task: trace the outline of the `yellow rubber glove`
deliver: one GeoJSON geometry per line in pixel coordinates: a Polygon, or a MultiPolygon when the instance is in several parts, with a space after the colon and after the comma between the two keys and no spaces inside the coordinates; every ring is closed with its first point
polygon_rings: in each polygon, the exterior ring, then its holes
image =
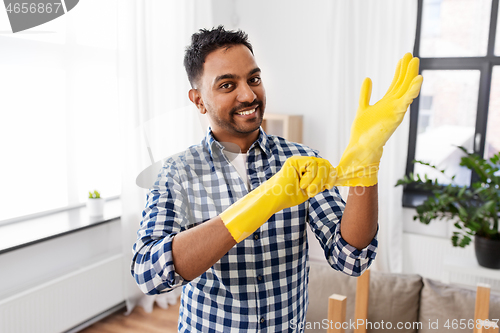
{"type": "Polygon", "coordinates": [[[362,86],[357,113],[351,128],[350,139],[348,146],[344,152],[337,168],[337,177],[336,186],[374,186],[378,181],[377,176],[384,145],[402,121],[407,110],[413,99],[418,96],[423,79],[418,73],[419,69],[419,59],[407,53],[398,63],[393,81],[384,97],[374,105],[369,105],[372,83],[369,77],[365,79],[362,86]]]}
{"type": "Polygon", "coordinates": [[[220,216],[226,227],[237,242],[242,241],[256,230],[274,214],[286,208],[298,205],[326,189],[332,188],[335,180],[335,170],[327,160],[320,158],[305,156],[294,156],[287,159],[280,171],[258,187],[226,209],[220,216]]]}

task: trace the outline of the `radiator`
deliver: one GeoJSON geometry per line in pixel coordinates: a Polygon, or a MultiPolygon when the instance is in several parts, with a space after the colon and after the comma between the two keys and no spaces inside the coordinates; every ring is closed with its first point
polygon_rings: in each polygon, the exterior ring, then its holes
{"type": "Polygon", "coordinates": [[[425,277],[448,283],[464,285],[474,288],[479,283],[484,283],[489,284],[493,292],[500,292],[500,275],[497,270],[488,269],[480,267],[477,263],[474,252],[474,244],[472,243],[465,248],[453,247],[449,238],[443,238],[407,233],[403,235],[403,249],[404,255],[403,272],[410,274],[419,274],[425,277]]]}
{"type": "Polygon", "coordinates": [[[0,300],[0,333],[52,333],[63,332],[101,313],[123,301],[123,276],[122,263],[123,257],[120,253],[81,268],[4,299],[0,300]]]}

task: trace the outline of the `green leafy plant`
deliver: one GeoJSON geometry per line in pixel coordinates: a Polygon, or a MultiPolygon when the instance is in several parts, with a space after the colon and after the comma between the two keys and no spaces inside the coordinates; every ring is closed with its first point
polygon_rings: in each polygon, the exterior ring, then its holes
{"type": "MultiPolygon", "coordinates": [[[[465,153],[460,164],[475,172],[478,176],[479,180],[472,183],[471,187],[462,187],[454,184],[455,176],[451,177],[452,183],[448,185],[439,185],[436,179],[429,179],[426,174],[423,180],[419,175],[410,174],[398,180],[396,186],[403,185],[412,185],[416,188],[428,191],[432,194],[420,205],[416,207],[417,214],[413,219],[428,225],[433,219],[450,220],[458,218],[458,222],[453,225],[458,229],[451,238],[453,246],[466,247],[471,241],[471,237],[476,235],[491,239],[500,240],[500,235],[498,231],[500,206],[500,152],[486,160],[475,154],[470,153],[463,147],[457,147],[465,153]]],[[[419,164],[428,166],[444,174],[445,169],[440,171],[437,167],[421,161],[413,161],[419,164]]]]}
{"type": "Polygon", "coordinates": [[[89,191],[89,199],[99,199],[100,197],[100,193],[96,190],[94,190],[94,192],[89,191]]]}

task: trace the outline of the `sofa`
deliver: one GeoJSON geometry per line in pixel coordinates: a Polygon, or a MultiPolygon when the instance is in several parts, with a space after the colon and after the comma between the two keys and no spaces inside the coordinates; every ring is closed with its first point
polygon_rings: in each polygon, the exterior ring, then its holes
{"type": "MultiPolygon", "coordinates": [[[[394,274],[371,271],[367,322],[369,322],[367,332],[387,332],[392,331],[414,333],[458,332],[473,333],[472,325],[474,317],[476,292],[474,288],[469,288],[449,285],[414,274],[394,274]]],[[[326,332],[328,313],[328,297],[333,294],[339,294],[347,297],[346,318],[346,323],[352,323],[344,332],[352,333],[354,325],[354,308],[357,278],[349,276],[335,270],[323,263],[311,262],[309,276],[309,302],[305,326],[305,332],[326,332]]],[[[491,291],[489,309],[489,320],[500,319],[500,294],[491,291]]],[[[297,328],[297,333],[300,327],[296,325],[291,328],[297,328]]]]}

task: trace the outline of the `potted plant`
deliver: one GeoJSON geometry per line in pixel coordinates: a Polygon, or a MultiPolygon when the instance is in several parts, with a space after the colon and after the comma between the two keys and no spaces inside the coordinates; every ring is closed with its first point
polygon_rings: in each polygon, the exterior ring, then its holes
{"type": "Polygon", "coordinates": [[[104,203],[104,199],[100,197],[100,193],[96,190],[95,189],[93,193],[89,191],[89,198],[87,202],[87,207],[89,216],[93,217],[96,216],[102,216],[103,214],[104,203]]]}
{"type": "MultiPolygon", "coordinates": [[[[458,147],[466,154],[461,159],[460,165],[468,168],[477,174],[478,180],[473,182],[470,187],[462,187],[454,184],[455,176],[451,177],[452,184],[446,185],[438,184],[437,179],[429,179],[426,175],[423,180],[419,175],[410,174],[410,177],[406,176],[399,180],[396,185],[410,185],[429,192],[427,199],[420,205],[416,207],[416,214],[414,220],[419,219],[423,224],[428,224],[433,220],[441,219],[450,220],[455,219],[459,220],[453,225],[457,228],[451,238],[453,246],[466,247],[471,241],[471,237],[474,236],[475,252],[479,265],[490,268],[500,268],[500,235],[499,231],[500,195],[500,152],[486,160],[475,154],[470,153],[463,147],[458,147]]],[[[419,164],[428,166],[444,174],[444,170],[439,170],[437,167],[421,161],[413,161],[419,164]]]]}

